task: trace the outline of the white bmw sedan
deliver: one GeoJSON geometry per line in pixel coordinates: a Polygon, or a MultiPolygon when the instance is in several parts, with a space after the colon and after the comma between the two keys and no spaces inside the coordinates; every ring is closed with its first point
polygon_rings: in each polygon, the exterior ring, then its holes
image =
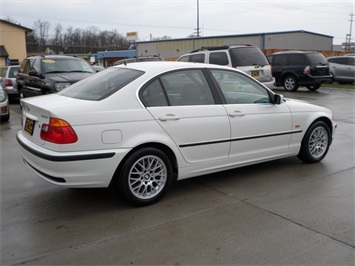
{"type": "Polygon", "coordinates": [[[319,162],[326,156],[336,128],[331,110],[304,102],[286,99],[270,90],[251,77],[240,71],[222,66],[179,62],[142,62],[111,67],[79,82],[58,93],[21,100],[23,116],[23,128],[17,135],[25,163],[42,178],[54,184],[65,187],[113,187],[126,200],[135,205],[149,205],[162,198],[173,181],[290,156],[295,156],[307,163],[319,162]]]}

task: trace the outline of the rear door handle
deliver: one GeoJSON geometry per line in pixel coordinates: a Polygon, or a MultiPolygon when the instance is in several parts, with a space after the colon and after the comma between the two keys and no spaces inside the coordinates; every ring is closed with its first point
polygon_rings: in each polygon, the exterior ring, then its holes
{"type": "Polygon", "coordinates": [[[164,116],[159,117],[160,122],[161,121],[165,121],[172,120],[175,121],[173,120],[178,120],[181,118],[176,116],[173,114],[167,114],[164,116]]]}
{"type": "Polygon", "coordinates": [[[230,115],[228,116],[233,117],[241,117],[246,115],[240,111],[234,111],[228,114],[230,115]]]}

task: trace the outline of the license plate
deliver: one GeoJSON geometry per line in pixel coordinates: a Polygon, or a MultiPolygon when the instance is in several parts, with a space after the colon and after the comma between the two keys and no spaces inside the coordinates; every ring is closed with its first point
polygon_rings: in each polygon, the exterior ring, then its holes
{"type": "Polygon", "coordinates": [[[27,118],[26,119],[24,130],[30,134],[31,135],[33,135],[35,122],[34,120],[27,118]]]}
{"type": "Polygon", "coordinates": [[[259,71],[252,71],[251,74],[251,76],[255,78],[255,77],[259,77],[259,71]]]}

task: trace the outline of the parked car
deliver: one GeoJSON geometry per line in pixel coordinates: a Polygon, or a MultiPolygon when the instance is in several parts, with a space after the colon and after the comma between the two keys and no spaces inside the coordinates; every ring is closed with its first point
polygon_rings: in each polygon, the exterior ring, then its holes
{"type": "MultiPolygon", "coordinates": [[[[8,96],[4,89],[3,89],[1,85],[0,86],[0,121],[8,121],[10,117],[10,113],[9,104],[8,96]]],[[[0,76],[0,82],[2,78],[0,76]]]]}
{"type": "Polygon", "coordinates": [[[248,75],[236,69],[216,65],[173,62],[143,62],[111,67],[77,83],[55,94],[21,100],[23,127],[17,134],[25,163],[38,175],[49,182],[65,187],[113,187],[125,199],[134,205],[149,205],[161,199],[173,181],[291,156],[297,156],[303,161],[309,163],[319,162],[326,156],[336,128],[331,110],[304,102],[286,99],[270,90],[248,75]]]}
{"type": "Polygon", "coordinates": [[[0,69],[0,77],[2,77],[1,85],[10,98],[18,98],[19,96],[18,88],[17,87],[16,76],[19,70],[20,66],[18,65],[10,65],[8,66],[1,66],[0,69]]]}
{"type": "Polygon", "coordinates": [[[353,56],[333,56],[335,57],[330,57],[327,59],[329,63],[330,71],[333,76],[334,80],[335,81],[339,82],[341,84],[351,84],[355,82],[355,57],[353,56]]]}
{"type": "Polygon", "coordinates": [[[18,89],[19,89],[21,98],[43,95],[50,93],[55,93],[82,79],[86,78],[96,73],[96,72],[85,60],[76,57],[59,55],[48,55],[44,56],[37,56],[29,57],[23,60],[20,65],[20,70],[17,76],[18,89]]]}
{"type": "Polygon", "coordinates": [[[99,72],[105,70],[105,67],[104,67],[100,65],[91,65],[92,68],[97,72],[99,72]]]}
{"type": "Polygon", "coordinates": [[[236,45],[232,46],[228,45],[223,46],[203,47],[201,49],[195,50],[190,53],[180,56],[176,61],[187,62],[194,62],[214,64],[236,68],[250,75],[271,89],[274,87],[275,81],[273,77],[270,65],[266,57],[258,47],[250,45],[236,45]]]}
{"type": "Polygon", "coordinates": [[[306,86],[309,90],[314,91],[318,90],[322,83],[332,83],[333,79],[329,69],[329,65],[326,58],[321,53],[317,52],[289,51],[281,52],[275,53],[268,57],[272,66],[272,73],[276,81],[276,86],[283,86],[286,91],[291,91],[293,92],[298,90],[299,86],[306,86]]]}
{"type": "Polygon", "coordinates": [[[119,60],[114,63],[114,65],[126,64],[129,63],[138,62],[155,61],[164,61],[164,59],[162,57],[158,56],[139,56],[141,57],[128,58],[119,60]]]}

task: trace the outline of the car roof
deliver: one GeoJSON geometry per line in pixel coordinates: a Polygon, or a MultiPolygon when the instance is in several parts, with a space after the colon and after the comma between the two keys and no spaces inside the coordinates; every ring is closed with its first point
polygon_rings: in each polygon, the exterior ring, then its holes
{"type": "Polygon", "coordinates": [[[309,54],[314,53],[318,53],[320,52],[312,51],[281,51],[279,52],[274,53],[271,55],[286,54],[309,54]]]}
{"type": "Polygon", "coordinates": [[[152,61],[164,61],[164,59],[162,57],[158,56],[140,56],[142,57],[137,57],[122,59],[115,62],[114,65],[117,65],[121,64],[137,62],[152,61]]]}
{"type": "Polygon", "coordinates": [[[169,71],[182,69],[201,68],[212,68],[219,69],[236,70],[234,69],[229,67],[202,63],[184,62],[172,61],[147,61],[143,62],[140,62],[130,63],[113,66],[113,67],[118,68],[126,68],[139,70],[143,71],[147,73],[155,74],[160,73],[164,73],[169,71]]]}
{"type": "Polygon", "coordinates": [[[81,58],[73,56],[63,55],[38,55],[36,56],[30,56],[27,58],[40,58],[38,57],[45,59],[59,59],[63,58],[63,59],[67,58],[71,58],[72,60],[72,58],[81,59],[81,58]]]}
{"type": "Polygon", "coordinates": [[[234,45],[230,45],[214,46],[210,46],[202,47],[198,49],[192,51],[189,53],[195,53],[205,51],[225,50],[232,49],[232,48],[249,47],[255,47],[255,46],[248,44],[236,44],[234,45]]]}
{"type": "Polygon", "coordinates": [[[349,56],[331,56],[326,59],[335,58],[349,58],[349,56]]]}

